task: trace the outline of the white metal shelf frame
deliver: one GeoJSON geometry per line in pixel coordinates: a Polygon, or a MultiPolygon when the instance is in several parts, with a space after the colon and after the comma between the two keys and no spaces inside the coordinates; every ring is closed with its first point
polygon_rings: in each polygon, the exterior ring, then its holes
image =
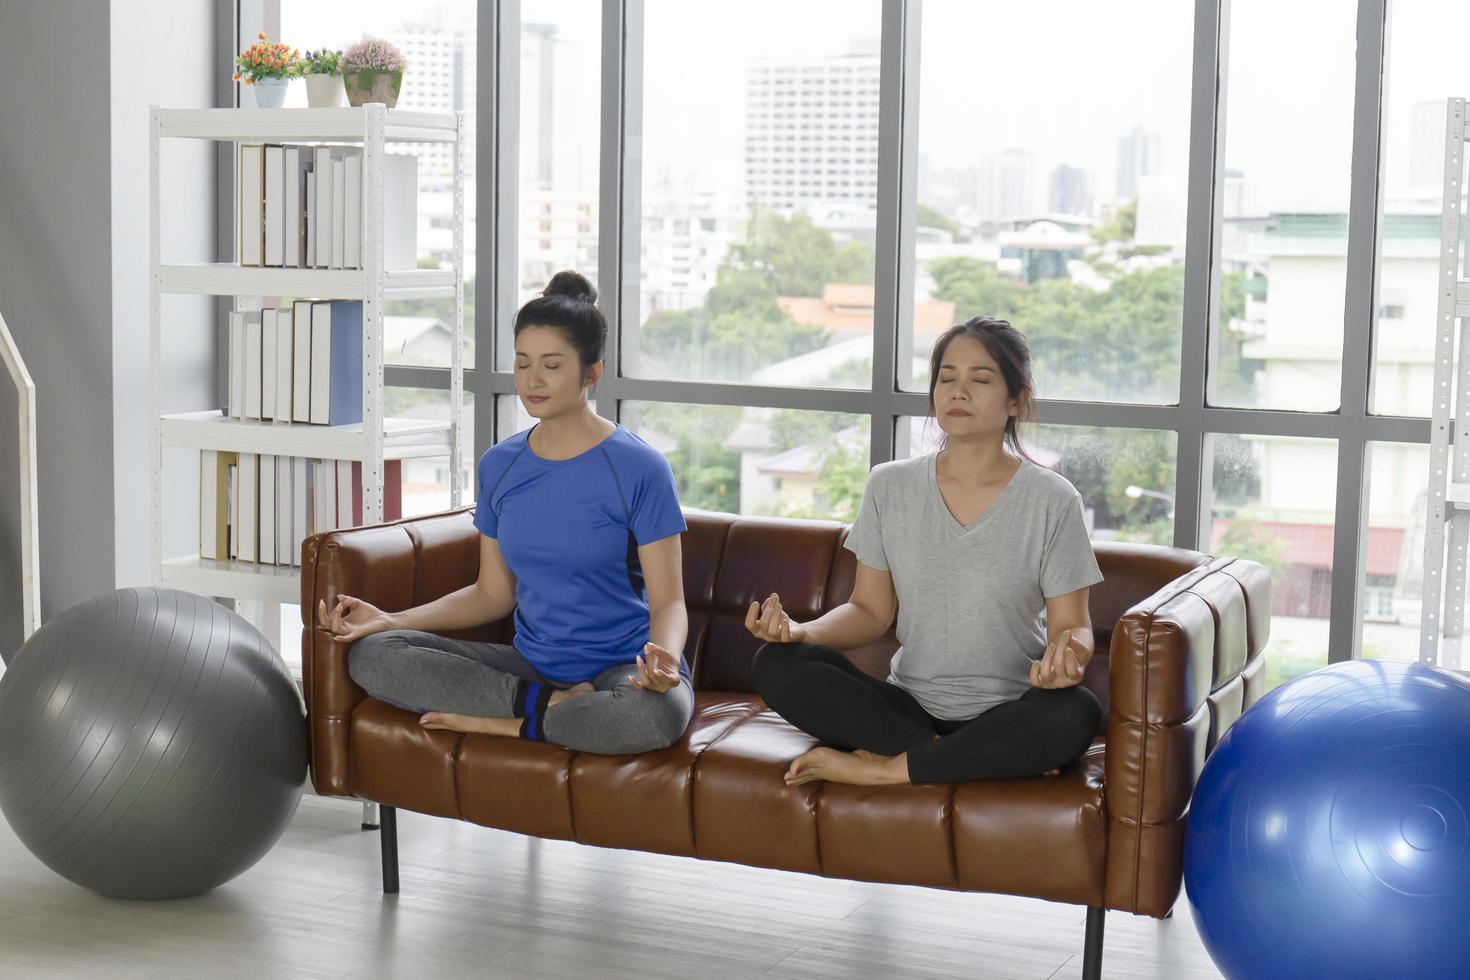
{"type": "Polygon", "coordinates": [[[1429,473],[1424,551],[1420,662],[1455,669],[1462,668],[1467,545],[1470,541],[1470,253],[1461,271],[1462,181],[1466,143],[1466,99],[1453,97],[1447,101],[1439,283],[1437,310],[1429,473]],[[1457,324],[1459,329],[1458,361],[1455,348],[1457,324]],[[1454,428],[1451,458],[1451,424],[1454,428]]]}
{"type": "Polygon", "coordinates": [[[383,519],[384,459],[449,453],[451,504],[461,506],[465,494],[458,461],[462,448],[464,223],[463,116],[409,112],[372,104],[361,107],[329,109],[150,109],[150,514],[150,566],[154,583],[211,595],[271,603],[299,601],[299,568],[201,559],[197,555],[163,556],[163,448],[195,448],[363,461],[363,518],[369,524],[383,519]],[[219,141],[241,143],[346,143],[363,147],[363,270],[243,268],[234,263],[162,264],[160,243],[161,139],[173,137],[219,141]],[[161,297],[166,294],[210,295],[267,299],[286,297],[359,300],[363,303],[363,424],[337,427],[227,419],[217,410],[162,415],[161,297]],[[439,142],[452,144],[454,233],[452,270],[385,270],[383,234],[384,156],[388,142],[439,142]],[[449,422],[384,418],[383,304],[390,300],[451,297],[455,298],[451,349],[449,422]],[[423,441],[443,437],[437,448],[423,441]]]}

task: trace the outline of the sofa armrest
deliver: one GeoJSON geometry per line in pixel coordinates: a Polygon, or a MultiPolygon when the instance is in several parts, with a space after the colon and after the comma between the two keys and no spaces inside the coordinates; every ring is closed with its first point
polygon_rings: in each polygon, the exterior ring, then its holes
{"type": "MultiPolygon", "coordinates": [[[[389,613],[424,604],[474,582],[478,574],[478,536],[468,512],[463,510],[380,525],[334,531],[309,537],[303,545],[301,587],[303,687],[308,717],[312,781],[317,792],[324,795],[351,795],[348,778],[349,726],[353,711],[368,695],[350,679],[347,664],[348,647],[316,625],[317,600],[326,600],[330,608],[339,593],[358,596],[389,613]]],[[[448,635],[500,640],[506,625],[503,621],[448,635]]]]}
{"type": "Polygon", "coordinates": [[[1109,676],[1111,709],[1107,724],[1105,798],[1108,821],[1105,904],[1110,908],[1161,917],[1170,911],[1182,886],[1182,845],[1188,803],[1209,751],[1242,711],[1263,694],[1262,653],[1268,636],[1270,619],[1270,576],[1262,564],[1247,560],[1220,556],[1187,573],[1129,609],[1118,621],[1111,638],[1109,676]]]}

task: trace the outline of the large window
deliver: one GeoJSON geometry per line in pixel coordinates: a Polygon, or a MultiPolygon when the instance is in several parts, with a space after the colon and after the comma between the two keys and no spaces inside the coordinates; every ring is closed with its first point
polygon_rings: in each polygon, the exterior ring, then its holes
{"type": "MultiPolygon", "coordinates": [[[[600,118],[599,113],[601,3],[596,0],[522,0],[520,29],[517,156],[519,190],[517,214],[515,307],[540,294],[552,276],[563,268],[579,271],[596,285],[598,276],[600,118]]],[[[506,371],[514,367],[509,329],[501,333],[496,368],[506,371]]]]}
{"type": "Polygon", "coordinates": [[[1280,4],[1265,0],[1231,0],[1221,224],[1220,325],[1211,362],[1216,405],[1312,411],[1333,411],[1340,403],[1348,215],[1354,111],[1355,6],[1327,0],[1280,4]],[[1285,106],[1301,106],[1303,111],[1284,111],[1285,106]]]}
{"type": "Polygon", "coordinates": [[[900,340],[899,385],[913,391],[927,385],[927,358],[937,335],[954,322],[982,314],[1005,316],[1030,338],[1038,391],[1043,398],[1172,403],[1178,399],[1189,129],[1191,4],[1165,0],[1130,4],[1125,18],[1110,4],[1068,4],[1063,26],[1053,5],[967,0],[929,0],[923,5],[919,80],[918,197],[914,251],[915,294],[911,324],[900,340]]]}
{"type": "Polygon", "coordinates": [[[686,506],[738,514],[854,520],[868,470],[869,418],[839,413],[728,406],[688,406],[665,403],[626,402],[622,421],[643,439],[668,457],[675,473],[681,502],[686,506]]]}
{"type": "Polygon", "coordinates": [[[1220,435],[1212,437],[1213,504],[1207,533],[1209,553],[1247,558],[1262,563],[1272,574],[1271,654],[1266,665],[1268,689],[1328,662],[1328,622],[1333,597],[1331,585],[1334,551],[1335,483],[1320,477],[1336,471],[1337,447],[1332,440],[1220,435]]]}
{"type": "Polygon", "coordinates": [[[868,388],[871,374],[878,153],[880,4],[875,0],[813,0],[797,4],[771,0],[733,5],[693,4],[675,0],[647,0],[643,81],[642,209],[639,221],[639,327],[624,332],[624,368],[634,377],[742,382],[756,385],[868,388]]]}
{"type": "Polygon", "coordinates": [[[1429,454],[1427,446],[1377,442],[1369,444],[1370,498],[1366,531],[1365,565],[1362,569],[1361,656],[1416,662],[1419,655],[1429,454]]]}
{"type": "Polygon", "coordinates": [[[1470,7],[1452,0],[1417,0],[1391,4],[1382,181],[1384,224],[1379,244],[1379,298],[1375,312],[1377,329],[1371,411],[1386,415],[1430,415],[1431,403],[1440,230],[1440,208],[1443,198],[1445,154],[1446,97],[1470,94],[1470,73],[1466,72],[1460,39],[1470,34],[1470,7]]]}
{"type": "MultiPolygon", "coordinates": [[[[517,120],[489,144],[517,174],[511,201],[470,198],[502,260],[483,322],[500,354],[465,381],[481,407],[480,449],[530,425],[512,392],[508,311],[536,293],[557,268],[575,267],[597,283],[617,335],[596,405],[668,456],[685,504],[728,512],[852,519],[871,462],[934,451],[939,429],[925,415],[928,355],[939,332],[978,313],[1006,315],[1030,339],[1041,422],[1028,430],[1027,449],[1082,492],[1093,538],[1153,542],[1253,558],[1273,573],[1271,685],[1345,656],[1415,657],[1422,558],[1445,96],[1467,93],[1457,45],[1470,16],[1449,0],[1394,3],[1377,26],[1350,4],[1141,0],[1126,11],[1078,3],[1029,9],[988,0],[757,0],[737,6],[646,0],[620,8],[594,0],[456,1],[422,13],[388,5],[284,1],[284,33],[293,44],[344,43],[336,23],[399,40],[422,28],[460,52],[458,103],[475,121],[517,120]],[[501,56],[519,59],[493,107],[476,105],[473,80],[505,62],[474,48],[476,13],[496,19],[501,56]],[[1377,236],[1349,249],[1349,228],[1377,236]],[[891,354],[894,377],[872,379],[891,354]],[[616,161],[601,137],[618,133],[616,161]]],[[[430,323],[409,321],[395,335],[400,387],[448,363],[430,323]]],[[[420,259],[434,261],[433,235],[423,230],[420,259]]],[[[422,303],[389,313],[433,318],[422,303]]],[[[431,93],[405,87],[404,104],[431,93]]]]}

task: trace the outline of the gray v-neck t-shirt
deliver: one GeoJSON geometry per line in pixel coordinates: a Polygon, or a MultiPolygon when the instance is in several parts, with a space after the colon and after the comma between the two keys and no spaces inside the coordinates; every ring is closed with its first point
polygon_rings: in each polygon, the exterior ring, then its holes
{"type": "Polygon", "coordinates": [[[871,471],[846,547],[866,566],[890,571],[898,601],[897,636],[900,646],[891,661],[889,680],[911,693],[932,716],[949,720],[968,719],[1030,690],[1029,666],[1046,651],[1045,601],[1096,584],[1103,579],[1087,534],[1080,495],[1065,477],[1025,459],[996,499],[970,526],[958,523],[941,496],[933,454],[881,464],[871,471]]]}

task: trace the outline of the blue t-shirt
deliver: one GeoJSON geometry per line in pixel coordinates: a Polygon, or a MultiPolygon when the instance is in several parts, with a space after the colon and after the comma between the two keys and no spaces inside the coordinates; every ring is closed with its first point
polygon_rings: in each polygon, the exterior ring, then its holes
{"type": "Polygon", "coordinates": [[[649,639],[649,607],[637,547],[686,531],[671,467],[660,453],[620,425],[598,445],[568,460],[547,460],[529,447],[527,431],[492,446],[479,461],[475,527],[497,541],[508,568],[517,577],[514,646],[542,675],[557,681],[583,681],[612,666],[632,663],[649,639]]]}

